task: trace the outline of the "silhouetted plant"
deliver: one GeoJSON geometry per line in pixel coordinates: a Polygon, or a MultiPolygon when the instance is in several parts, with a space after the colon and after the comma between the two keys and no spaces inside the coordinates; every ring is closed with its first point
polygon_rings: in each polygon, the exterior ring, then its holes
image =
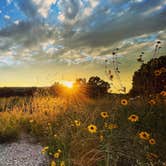
{"type": "Polygon", "coordinates": [[[89,96],[94,98],[97,97],[102,97],[107,94],[109,87],[110,89],[110,84],[107,82],[106,82],[99,77],[98,76],[94,77],[94,76],[90,78],[87,84],[88,86],[88,92],[89,96]]]}
{"type": "Polygon", "coordinates": [[[142,64],[141,68],[137,71],[134,73],[133,80],[133,86],[130,92],[130,94],[136,96],[136,95],[149,94],[159,93],[164,90],[165,90],[166,80],[166,56],[161,56],[160,58],[156,58],[151,60],[146,64],[142,64]]]}

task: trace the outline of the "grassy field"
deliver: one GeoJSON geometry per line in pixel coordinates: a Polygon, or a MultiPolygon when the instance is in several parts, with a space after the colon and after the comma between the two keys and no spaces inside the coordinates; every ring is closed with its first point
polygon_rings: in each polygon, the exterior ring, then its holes
{"type": "Polygon", "coordinates": [[[101,99],[90,99],[83,96],[71,96],[55,98],[47,96],[25,97],[0,98],[0,142],[12,141],[19,138],[22,133],[27,133],[43,144],[42,154],[50,156],[50,162],[51,166],[119,166],[137,165],[140,166],[152,165],[164,166],[166,151],[166,131],[166,112],[165,108],[166,100],[166,96],[165,92],[163,92],[154,96],[131,98],[115,96],[101,99]]]}

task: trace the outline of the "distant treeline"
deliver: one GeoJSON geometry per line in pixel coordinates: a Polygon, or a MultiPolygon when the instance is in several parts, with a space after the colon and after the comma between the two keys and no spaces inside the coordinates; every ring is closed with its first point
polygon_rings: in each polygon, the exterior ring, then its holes
{"type": "Polygon", "coordinates": [[[5,97],[20,96],[34,96],[32,95],[36,92],[37,88],[35,87],[22,87],[24,88],[20,87],[3,87],[5,88],[0,88],[0,97],[5,97]]]}

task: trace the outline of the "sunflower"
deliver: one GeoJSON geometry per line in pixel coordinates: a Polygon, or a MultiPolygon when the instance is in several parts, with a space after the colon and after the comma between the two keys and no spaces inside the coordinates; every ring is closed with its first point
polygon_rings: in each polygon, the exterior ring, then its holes
{"type": "Polygon", "coordinates": [[[48,151],[49,147],[48,146],[44,147],[41,151],[43,155],[44,154],[48,151]]]}
{"type": "Polygon", "coordinates": [[[150,134],[144,131],[143,131],[139,133],[139,137],[144,140],[149,140],[150,136],[150,134]]]}
{"type": "Polygon", "coordinates": [[[118,128],[118,125],[116,124],[111,123],[108,125],[108,129],[114,129],[118,128]]]}
{"type": "Polygon", "coordinates": [[[152,138],[149,140],[149,144],[153,145],[156,144],[156,140],[152,138]]]}
{"type": "Polygon", "coordinates": [[[60,154],[59,152],[55,152],[54,154],[54,158],[57,158],[55,159],[59,158],[60,154]]]}
{"type": "Polygon", "coordinates": [[[121,105],[125,105],[124,106],[128,105],[128,101],[126,99],[122,99],[121,101],[121,105]]]}
{"type": "Polygon", "coordinates": [[[62,153],[62,150],[60,149],[57,150],[58,153],[62,153]]]}
{"type": "Polygon", "coordinates": [[[155,105],[156,103],[156,101],[152,99],[148,102],[150,105],[155,105]]]}
{"type": "Polygon", "coordinates": [[[78,120],[75,120],[74,122],[77,127],[79,127],[81,124],[82,123],[78,120]]]}
{"type": "Polygon", "coordinates": [[[156,160],[158,157],[159,156],[153,153],[147,153],[146,156],[148,160],[156,160]]]}
{"type": "Polygon", "coordinates": [[[32,119],[28,121],[31,123],[33,123],[35,121],[32,119]]]}
{"type": "Polygon", "coordinates": [[[108,123],[105,122],[104,125],[105,129],[106,128],[108,127],[108,123]]]}
{"type": "Polygon", "coordinates": [[[160,91],[160,95],[164,97],[166,97],[166,91],[162,91],[161,93],[160,91]]]}
{"type": "Polygon", "coordinates": [[[61,161],[60,164],[60,166],[65,166],[65,162],[63,161],[61,161]]]}
{"type": "Polygon", "coordinates": [[[139,118],[137,115],[133,114],[134,115],[130,115],[128,118],[128,120],[130,120],[132,122],[136,122],[140,119],[139,118]]]}
{"type": "Polygon", "coordinates": [[[103,119],[104,117],[104,119],[109,117],[108,112],[101,112],[100,114],[103,119]]]}
{"type": "Polygon", "coordinates": [[[101,142],[104,140],[104,137],[101,133],[99,137],[101,142]]]}
{"type": "Polygon", "coordinates": [[[92,124],[87,127],[89,132],[92,133],[96,133],[97,131],[97,126],[96,126],[92,124]]]}
{"type": "Polygon", "coordinates": [[[56,162],[55,161],[51,161],[51,166],[56,166],[56,162]]]}
{"type": "Polygon", "coordinates": [[[156,70],[155,69],[154,74],[156,77],[160,76],[162,72],[160,71],[162,70],[156,70]]]}

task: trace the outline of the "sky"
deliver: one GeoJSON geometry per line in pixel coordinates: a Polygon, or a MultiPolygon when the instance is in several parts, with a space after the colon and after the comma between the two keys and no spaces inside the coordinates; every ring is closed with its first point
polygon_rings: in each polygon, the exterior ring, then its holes
{"type": "Polygon", "coordinates": [[[0,0],[0,87],[17,86],[47,86],[51,85],[55,82],[64,80],[73,81],[77,78],[88,78],[92,76],[98,76],[108,81],[108,77],[105,73],[105,60],[108,60],[108,68],[114,73],[112,62],[113,58],[112,53],[115,48],[119,48],[117,55],[117,59],[119,63],[120,79],[115,76],[112,83],[112,89],[115,93],[123,86],[127,87],[127,92],[131,88],[132,78],[134,71],[138,70],[141,64],[136,61],[138,57],[143,50],[144,54],[143,58],[146,62],[152,58],[156,41],[161,40],[162,46],[159,56],[165,55],[166,51],[166,0],[25,0],[0,0]]]}

